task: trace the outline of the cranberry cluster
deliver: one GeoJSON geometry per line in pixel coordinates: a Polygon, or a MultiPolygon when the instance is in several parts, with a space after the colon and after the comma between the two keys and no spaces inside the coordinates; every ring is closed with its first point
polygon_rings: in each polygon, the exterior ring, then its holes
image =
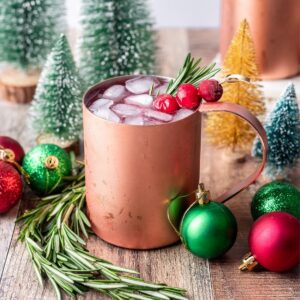
{"type": "Polygon", "coordinates": [[[193,85],[188,83],[181,84],[178,88],[177,92],[175,97],[169,94],[162,94],[158,96],[155,100],[153,104],[155,108],[159,111],[166,113],[173,114],[180,108],[193,109],[197,108],[200,104],[202,99],[208,102],[213,102],[218,101],[221,97],[223,93],[223,89],[221,84],[217,80],[212,79],[208,80],[204,80],[200,82],[198,89],[193,85]]]}

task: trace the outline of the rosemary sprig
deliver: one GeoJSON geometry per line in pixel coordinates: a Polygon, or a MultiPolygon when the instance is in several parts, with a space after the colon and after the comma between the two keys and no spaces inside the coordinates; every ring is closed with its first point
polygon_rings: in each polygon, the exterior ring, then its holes
{"type": "Polygon", "coordinates": [[[170,80],[166,93],[173,95],[175,95],[176,91],[180,84],[185,83],[189,83],[197,86],[200,81],[203,80],[208,79],[216,75],[220,70],[219,68],[215,68],[216,64],[214,63],[207,66],[200,67],[201,58],[197,60],[191,56],[190,52],[186,58],[182,67],[178,73],[175,79],[170,80]]]}
{"type": "Polygon", "coordinates": [[[135,299],[150,300],[169,300],[173,299],[186,300],[185,290],[147,282],[137,277],[138,272],[117,266],[103,259],[91,255],[85,247],[86,243],[82,236],[88,237],[90,229],[90,223],[85,213],[85,180],[83,168],[78,175],[68,178],[69,184],[61,193],[41,198],[39,204],[33,209],[27,212],[17,220],[22,222],[19,239],[24,242],[30,256],[40,284],[43,285],[43,279],[48,278],[54,288],[58,300],[62,298],[61,290],[71,297],[87,292],[92,289],[108,296],[112,299],[121,300],[135,299]]]}

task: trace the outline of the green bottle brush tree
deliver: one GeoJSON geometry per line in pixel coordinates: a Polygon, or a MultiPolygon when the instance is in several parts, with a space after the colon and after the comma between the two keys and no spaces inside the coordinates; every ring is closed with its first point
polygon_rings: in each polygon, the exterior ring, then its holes
{"type": "Polygon", "coordinates": [[[79,139],[82,129],[82,108],[81,103],[84,90],[84,85],[78,73],[67,39],[65,35],[61,35],[51,52],[41,75],[30,111],[31,119],[31,126],[37,135],[42,135],[38,139],[48,142],[55,143],[64,148],[65,148],[73,142],[79,139]]]}
{"type": "Polygon", "coordinates": [[[82,3],[81,20],[82,34],[78,41],[79,64],[81,74],[88,86],[95,84],[100,81],[114,76],[136,74],[153,74],[155,65],[155,39],[153,33],[152,22],[148,10],[144,1],[138,0],[87,0],[82,3]]]}
{"type": "Polygon", "coordinates": [[[31,101],[40,72],[46,60],[47,55],[61,32],[64,31],[64,20],[63,18],[65,14],[64,1],[56,0],[12,0],[8,1],[0,1],[0,60],[1,68],[0,81],[1,81],[3,97],[14,102],[27,102],[31,101]]]}
{"type": "MultiPolygon", "coordinates": [[[[289,168],[293,167],[297,162],[300,156],[300,118],[299,109],[296,96],[295,89],[293,84],[289,84],[275,105],[274,109],[270,113],[264,126],[267,134],[269,147],[268,151],[267,164],[263,174],[271,179],[281,179],[287,177],[289,168]]],[[[261,143],[257,138],[254,142],[253,151],[254,156],[261,158],[262,154],[261,143]]]]}

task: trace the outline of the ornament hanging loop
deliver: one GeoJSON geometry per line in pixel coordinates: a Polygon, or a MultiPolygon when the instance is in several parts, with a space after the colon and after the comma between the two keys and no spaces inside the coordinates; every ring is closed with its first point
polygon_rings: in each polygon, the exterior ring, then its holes
{"type": "Polygon", "coordinates": [[[222,83],[230,83],[243,82],[250,83],[251,81],[251,79],[250,78],[240,74],[231,74],[227,75],[222,83]]]}
{"type": "Polygon", "coordinates": [[[209,191],[205,189],[205,187],[203,183],[199,183],[198,188],[198,190],[196,192],[196,198],[199,204],[202,205],[209,203],[211,199],[210,193],[209,191]]]}
{"type": "Polygon", "coordinates": [[[249,252],[243,258],[242,263],[239,267],[239,270],[244,271],[252,271],[258,264],[258,263],[253,255],[249,252]]]}
{"type": "MultiPolygon", "coordinates": [[[[252,84],[257,80],[253,80],[249,77],[239,74],[230,74],[228,75],[227,75],[221,83],[221,84],[228,83],[235,83],[242,82],[250,84],[252,84]]],[[[261,85],[256,83],[256,86],[261,87],[263,86],[261,85]]]]}
{"type": "Polygon", "coordinates": [[[48,169],[52,170],[57,168],[59,164],[59,161],[57,157],[55,156],[48,156],[45,160],[45,167],[48,169]]]}
{"type": "Polygon", "coordinates": [[[11,164],[16,167],[19,172],[24,176],[25,181],[29,184],[29,176],[18,162],[15,161],[15,155],[13,151],[9,149],[0,148],[0,161],[2,160],[6,162],[11,164]]]}
{"type": "Polygon", "coordinates": [[[0,160],[4,160],[11,161],[15,160],[15,156],[14,152],[10,149],[7,149],[0,147],[0,160]]]}

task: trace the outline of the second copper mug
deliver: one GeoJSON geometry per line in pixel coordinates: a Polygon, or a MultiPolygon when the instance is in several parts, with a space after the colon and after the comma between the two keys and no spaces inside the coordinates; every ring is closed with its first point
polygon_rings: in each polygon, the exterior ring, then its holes
{"type": "Polygon", "coordinates": [[[114,123],[100,118],[91,113],[88,109],[91,103],[97,99],[98,95],[113,84],[121,84],[135,76],[123,76],[106,80],[90,88],[85,94],[83,104],[84,138],[86,173],[87,208],[94,232],[105,241],[118,246],[134,249],[148,249],[162,247],[176,242],[179,238],[170,225],[167,218],[167,208],[171,198],[179,194],[187,194],[195,190],[198,184],[201,170],[200,158],[201,140],[201,116],[203,112],[220,111],[231,112],[247,120],[258,133],[263,145],[263,159],[259,168],[242,182],[237,184],[216,200],[220,201],[230,198],[254,182],[263,169],[266,157],[267,141],[265,132],[259,121],[247,110],[239,105],[228,103],[204,103],[200,105],[199,109],[185,119],[165,124],[146,126],[131,125],[114,123]]]}

